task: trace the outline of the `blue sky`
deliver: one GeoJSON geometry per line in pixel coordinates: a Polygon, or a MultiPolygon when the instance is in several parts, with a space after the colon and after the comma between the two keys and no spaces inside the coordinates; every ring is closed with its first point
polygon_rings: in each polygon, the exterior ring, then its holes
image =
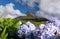
{"type": "Polygon", "coordinates": [[[29,5],[22,5],[21,3],[17,2],[14,0],[0,0],[0,5],[1,5],[5,6],[6,4],[13,3],[15,5],[14,8],[14,9],[18,9],[19,10],[23,13],[27,13],[25,12],[30,11],[35,12],[39,10],[39,8],[37,6],[33,7],[34,8],[27,6],[29,5]]]}

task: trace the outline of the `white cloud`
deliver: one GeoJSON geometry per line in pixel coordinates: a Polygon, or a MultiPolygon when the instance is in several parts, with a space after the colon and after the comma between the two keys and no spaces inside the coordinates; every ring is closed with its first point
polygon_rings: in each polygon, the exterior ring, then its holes
{"type": "Polygon", "coordinates": [[[8,14],[7,16],[4,16],[4,18],[15,18],[16,16],[8,14]]]}
{"type": "Polygon", "coordinates": [[[34,4],[36,3],[34,2],[39,3],[39,7],[40,9],[36,14],[37,16],[46,18],[50,19],[51,17],[55,17],[60,19],[60,0],[16,0],[16,1],[21,3],[26,4],[31,7],[37,6],[34,4]]]}
{"type": "Polygon", "coordinates": [[[60,0],[41,0],[40,8],[47,12],[54,13],[58,13],[59,15],[60,11],[60,0]]]}
{"type": "Polygon", "coordinates": [[[39,0],[17,0],[15,1],[19,2],[23,4],[26,4],[31,7],[33,7],[37,5],[34,3],[39,3],[41,1],[39,0]]]}
{"type": "Polygon", "coordinates": [[[4,6],[0,5],[0,17],[3,17],[8,18],[6,17],[10,18],[8,17],[14,18],[18,16],[26,16],[26,15],[21,13],[18,9],[16,10],[12,7],[14,7],[14,4],[12,3],[8,4],[5,5],[7,6],[4,6]]]}
{"type": "Polygon", "coordinates": [[[40,6],[40,11],[37,11],[40,13],[36,15],[43,17],[48,18],[48,19],[52,17],[56,17],[60,19],[60,0],[40,0],[40,4],[39,8],[40,6]]]}

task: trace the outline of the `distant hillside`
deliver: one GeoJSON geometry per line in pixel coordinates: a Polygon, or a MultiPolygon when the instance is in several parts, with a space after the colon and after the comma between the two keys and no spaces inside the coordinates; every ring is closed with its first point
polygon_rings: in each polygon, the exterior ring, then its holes
{"type": "Polygon", "coordinates": [[[30,12],[25,13],[28,15],[26,16],[20,16],[14,19],[16,19],[20,20],[18,19],[22,20],[31,21],[35,21],[39,22],[43,21],[47,21],[47,19],[43,18],[36,17],[35,14],[36,13],[30,12]]]}
{"type": "Polygon", "coordinates": [[[34,21],[40,22],[43,21],[47,21],[47,19],[43,18],[39,18],[31,16],[21,16],[14,19],[22,20],[31,21],[29,20],[34,21]]]}
{"type": "Polygon", "coordinates": [[[27,23],[25,22],[29,21],[36,25],[37,26],[43,23],[43,24],[47,23],[45,22],[48,21],[48,20],[44,18],[40,18],[33,15],[30,15],[33,13],[28,13],[27,16],[20,16],[14,19],[15,20],[19,20],[23,22],[23,23],[27,23]]]}

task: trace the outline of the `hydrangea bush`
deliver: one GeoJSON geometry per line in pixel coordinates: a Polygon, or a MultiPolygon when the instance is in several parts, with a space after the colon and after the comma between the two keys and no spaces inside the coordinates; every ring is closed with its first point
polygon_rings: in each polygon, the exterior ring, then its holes
{"type": "Polygon", "coordinates": [[[20,38],[24,36],[25,36],[26,39],[60,39],[59,36],[60,38],[59,34],[60,36],[60,20],[56,19],[52,19],[50,20],[45,24],[38,25],[40,26],[38,27],[34,27],[36,26],[28,21],[25,25],[24,23],[18,30],[17,33],[20,38]]]}

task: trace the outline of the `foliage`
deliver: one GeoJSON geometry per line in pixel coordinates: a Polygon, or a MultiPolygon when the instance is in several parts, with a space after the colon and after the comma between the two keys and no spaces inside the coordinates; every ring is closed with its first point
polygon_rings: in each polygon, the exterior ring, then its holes
{"type": "Polygon", "coordinates": [[[16,30],[20,27],[19,21],[22,21],[22,24],[24,24],[28,21],[32,22],[35,26],[37,26],[41,24],[41,23],[45,23],[43,24],[47,23],[45,21],[39,22],[38,22],[31,20],[26,20],[18,19],[20,20],[16,19],[4,18],[0,18],[0,39],[10,39],[8,38],[11,33],[13,33],[12,36],[14,34],[16,30]]]}
{"type": "Polygon", "coordinates": [[[8,18],[0,18],[0,39],[7,39],[7,38],[9,31],[11,32],[15,32],[19,26],[19,22],[15,20],[8,18]]]}
{"type": "MultiPolygon", "coordinates": [[[[37,22],[35,21],[27,20],[30,21],[32,23],[37,27],[41,24],[46,24],[46,21],[37,22]]],[[[24,21],[20,19],[21,20],[24,25],[27,21],[25,19],[24,21]]]]}
{"type": "Polygon", "coordinates": [[[49,21],[45,18],[41,18],[33,16],[20,16],[22,17],[18,17],[13,20],[23,21],[21,22],[24,24],[28,21],[29,21],[35,25],[35,26],[39,26],[41,24],[46,24],[46,21],[49,21]]]}

